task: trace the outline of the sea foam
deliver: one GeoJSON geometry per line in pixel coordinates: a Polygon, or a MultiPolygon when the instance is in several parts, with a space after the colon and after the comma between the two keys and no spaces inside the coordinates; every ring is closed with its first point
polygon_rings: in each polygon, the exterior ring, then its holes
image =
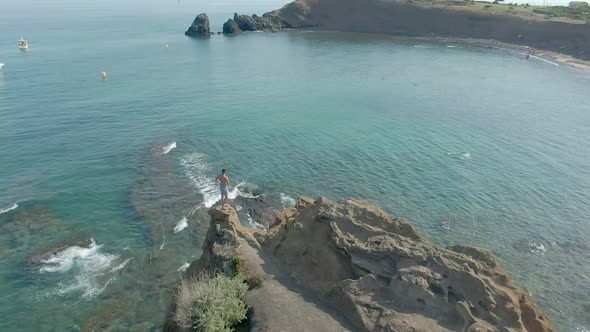
{"type": "Polygon", "coordinates": [[[18,204],[16,203],[13,204],[13,205],[9,207],[4,209],[0,209],[0,214],[2,214],[8,212],[17,208],[18,208],[18,204]]]}
{"type": "Polygon", "coordinates": [[[177,147],[176,143],[177,142],[173,141],[162,148],[162,154],[167,154],[171,151],[177,147]]]}
{"type": "MultiPolygon", "coordinates": [[[[207,156],[204,154],[196,152],[185,155],[181,160],[181,164],[184,168],[185,174],[203,196],[203,200],[202,207],[209,208],[216,204],[221,199],[219,188],[219,184],[216,182],[214,177],[209,176],[210,172],[210,167],[205,161],[207,156]]],[[[241,182],[234,186],[228,193],[228,199],[234,199],[238,196],[253,198],[258,197],[253,195],[241,192],[239,188],[245,185],[245,182],[241,182]]]]}
{"type": "Polygon", "coordinates": [[[284,207],[286,208],[295,207],[296,203],[296,200],[293,198],[289,196],[284,193],[280,193],[280,200],[283,206],[284,207]]]}
{"type": "Polygon", "coordinates": [[[76,246],[69,247],[59,252],[45,260],[41,261],[42,265],[39,270],[40,273],[47,273],[56,274],[62,277],[58,285],[57,293],[61,295],[76,291],[82,291],[82,298],[87,300],[92,298],[101,293],[116,277],[117,273],[125,267],[129,262],[130,258],[117,265],[113,266],[119,257],[115,255],[105,254],[100,252],[102,245],[97,245],[93,238],[91,245],[87,248],[76,246]]]}
{"type": "MultiPolygon", "coordinates": [[[[174,233],[177,233],[181,231],[187,227],[188,227],[188,221],[186,217],[183,217],[177,224],[174,228],[174,233]]],[[[163,249],[163,246],[160,248],[163,249]]]]}
{"type": "Polygon", "coordinates": [[[188,268],[191,265],[187,262],[186,262],[176,271],[181,272],[185,272],[188,268]]]}
{"type": "Polygon", "coordinates": [[[248,227],[256,229],[264,230],[265,228],[263,225],[253,220],[249,212],[247,215],[247,217],[248,227]]]}

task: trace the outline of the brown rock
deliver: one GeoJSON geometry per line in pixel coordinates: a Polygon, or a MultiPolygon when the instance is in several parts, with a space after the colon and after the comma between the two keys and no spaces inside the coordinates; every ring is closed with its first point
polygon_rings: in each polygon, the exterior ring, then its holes
{"type": "Polygon", "coordinates": [[[321,198],[315,201],[300,197],[297,208],[286,210],[277,217],[278,224],[267,231],[254,232],[241,226],[235,210],[217,208],[210,211],[212,219],[203,250],[203,257],[190,266],[187,276],[205,272],[234,273],[230,262],[236,255],[243,259],[246,273],[261,281],[261,286],[247,295],[248,303],[253,306],[253,321],[257,328],[287,326],[295,330],[323,329],[327,326],[338,326],[332,330],[387,331],[422,331],[435,332],[460,331],[471,332],[506,331],[541,332],[556,331],[547,317],[532,301],[523,290],[514,285],[506,274],[498,265],[492,252],[482,249],[458,245],[447,249],[436,246],[417,233],[408,222],[392,217],[373,205],[352,199],[336,202],[321,198]],[[288,308],[290,300],[298,310],[279,316],[278,308],[288,308]],[[317,324],[304,321],[305,313],[319,318],[317,324]],[[326,304],[331,306],[332,311],[317,309],[326,304]],[[305,300],[293,295],[298,291],[305,300]],[[338,317],[347,317],[346,322],[338,317]],[[333,321],[326,314],[332,315],[333,321]]]}

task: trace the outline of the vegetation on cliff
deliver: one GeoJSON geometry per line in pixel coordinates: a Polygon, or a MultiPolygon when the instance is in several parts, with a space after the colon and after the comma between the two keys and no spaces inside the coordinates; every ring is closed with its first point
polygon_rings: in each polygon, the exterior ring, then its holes
{"type": "Polygon", "coordinates": [[[200,332],[228,332],[233,331],[235,326],[246,318],[247,306],[243,300],[248,288],[241,274],[237,274],[233,277],[218,274],[213,276],[203,274],[197,277],[183,280],[179,283],[175,298],[176,309],[173,320],[182,328],[192,328],[200,332]]]}

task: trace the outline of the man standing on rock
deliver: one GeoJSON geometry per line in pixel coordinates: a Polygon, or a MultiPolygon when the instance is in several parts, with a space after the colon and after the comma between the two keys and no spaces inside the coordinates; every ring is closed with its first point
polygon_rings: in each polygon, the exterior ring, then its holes
{"type": "Polygon", "coordinates": [[[228,198],[228,188],[231,183],[229,178],[226,173],[226,169],[222,169],[222,172],[216,179],[220,186],[221,198],[222,203],[222,207],[225,207],[225,203],[228,198]]]}

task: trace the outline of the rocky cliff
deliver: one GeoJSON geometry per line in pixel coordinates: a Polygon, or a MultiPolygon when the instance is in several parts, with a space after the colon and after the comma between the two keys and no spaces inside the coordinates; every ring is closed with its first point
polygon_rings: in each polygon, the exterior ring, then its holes
{"type": "Polygon", "coordinates": [[[243,31],[273,31],[287,29],[316,29],[355,32],[383,33],[410,36],[492,40],[570,55],[580,59],[590,60],[590,26],[586,21],[540,14],[532,9],[522,8],[515,9],[507,5],[488,5],[489,9],[480,4],[467,1],[379,0],[296,0],[280,9],[269,12],[261,16],[234,15],[224,26],[224,33],[233,34],[243,31]]]}
{"type": "MultiPolygon", "coordinates": [[[[390,216],[378,208],[367,203],[351,199],[338,202],[332,202],[322,198],[315,201],[301,197],[296,207],[274,214],[275,223],[266,231],[257,231],[241,226],[236,211],[231,207],[210,209],[211,223],[203,248],[203,256],[191,264],[184,278],[189,278],[206,273],[220,273],[233,276],[238,268],[252,287],[245,299],[250,309],[249,330],[254,331],[533,331],[556,331],[546,315],[534,304],[525,291],[514,285],[503,269],[499,267],[493,254],[487,250],[466,246],[438,247],[423,237],[407,222],[390,216]]],[[[171,319],[167,327],[168,331],[179,330],[171,319]]]]}

